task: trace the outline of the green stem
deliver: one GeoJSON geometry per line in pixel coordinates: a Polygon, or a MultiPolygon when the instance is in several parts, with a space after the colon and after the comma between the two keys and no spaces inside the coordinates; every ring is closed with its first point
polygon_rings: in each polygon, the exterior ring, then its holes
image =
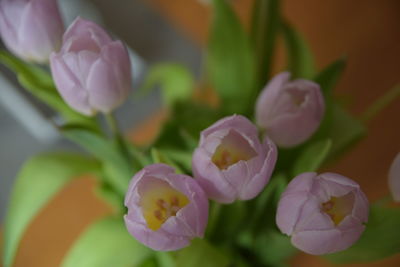
{"type": "Polygon", "coordinates": [[[398,85],[393,88],[387,92],[377,100],[362,114],[361,119],[364,123],[367,123],[377,116],[380,111],[381,111],[393,101],[398,97],[400,96],[400,85],[398,85]]]}
{"type": "Polygon", "coordinates": [[[276,39],[280,22],[280,12],[279,1],[275,0],[256,0],[253,7],[251,37],[257,60],[257,76],[258,82],[257,86],[260,91],[269,79],[271,73],[276,39]]]}
{"type": "Polygon", "coordinates": [[[206,237],[210,239],[213,235],[217,226],[219,218],[220,210],[221,212],[222,205],[216,202],[212,202],[210,215],[207,229],[206,233],[206,237]]]}
{"type": "Polygon", "coordinates": [[[131,169],[138,170],[140,169],[140,165],[138,162],[134,161],[131,154],[128,146],[123,136],[122,135],[118,125],[118,123],[115,117],[112,113],[107,113],[109,114],[105,114],[105,117],[108,125],[111,131],[112,135],[113,138],[118,150],[123,156],[126,160],[128,165],[133,167],[131,169]]]}

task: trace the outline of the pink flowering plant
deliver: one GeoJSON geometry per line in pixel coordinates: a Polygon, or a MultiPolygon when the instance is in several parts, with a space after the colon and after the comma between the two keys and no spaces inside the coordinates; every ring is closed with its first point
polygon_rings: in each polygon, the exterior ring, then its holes
{"type": "MultiPolygon", "coordinates": [[[[66,254],[62,266],[80,267],[119,266],[281,266],[298,251],[325,257],[337,263],[374,261],[400,252],[399,239],[400,209],[387,206],[387,199],[370,204],[359,183],[340,174],[320,171],[365,135],[366,127],[346,111],[332,92],[346,65],[345,59],[339,59],[321,70],[316,70],[306,42],[296,30],[281,17],[278,0],[256,0],[251,33],[246,33],[227,0],[210,0],[213,16],[205,63],[206,75],[201,83],[211,87],[219,98],[217,106],[192,96],[195,86],[188,71],[171,72],[176,65],[165,65],[151,69],[142,87],[147,89],[157,82],[162,88],[162,97],[169,114],[160,133],[150,146],[143,147],[130,143],[120,131],[113,113],[132,93],[131,64],[126,46],[100,26],[83,18],[78,18],[64,29],[56,0],[2,0],[0,4],[0,34],[8,50],[0,51],[0,61],[17,75],[18,81],[29,93],[58,114],[60,118],[52,122],[65,137],[85,149],[88,154],[49,152],[32,157],[22,168],[15,184],[5,225],[3,261],[5,267],[13,266],[18,246],[27,228],[37,214],[68,182],[82,174],[92,174],[98,178],[98,195],[114,207],[114,214],[95,222],[86,229],[66,254]],[[286,43],[287,67],[275,76],[271,71],[276,40],[281,35],[286,43]],[[181,82],[172,85],[162,77],[181,82]],[[104,118],[105,127],[97,118],[104,118]]],[[[389,183],[395,200],[399,200],[399,155],[390,170],[389,183]]]]}

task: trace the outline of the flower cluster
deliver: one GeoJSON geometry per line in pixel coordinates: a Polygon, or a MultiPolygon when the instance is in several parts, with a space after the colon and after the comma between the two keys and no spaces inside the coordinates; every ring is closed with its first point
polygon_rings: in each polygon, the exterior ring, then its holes
{"type": "MultiPolygon", "coordinates": [[[[124,201],[128,211],[124,218],[129,233],[151,249],[164,251],[177,250],[189,245],[192,239],[204,236],[208,220],[209,199],[224,204],[253,199],[261,193],[270,181],[278,158],[278,148],[290,148],[302,144],[317,131],[325,112],[324,99],[319,85],[312,81],[301,79],[290,81],[290,73],[284,72],[274,77],[260,93],[255,106],[255,120],[259,128],[245,116],[234,115],[223,118],[201,132],[199,144],[192,154],[192,176],[175,173],[174,168],[164,164],[155,164],[147,166],[133,176],[124,201]]],[[[106,31],[93,22],[78,18],[64,31],[56,0],[5,0],[0,2],[0,32],[6,46],[18,56],[25,60],[43,64],[49,61],[53,79],[60,95],[71,108],[87,116],[93,116],[98,112],[109,113],[124,101],[131,90],[131,65],[127,50],[121,41],[112,39],[106,31]]],[[[343,176],[332,173],[317,174],[309,171],[293,178],[282,195],[277,208],[276,223],[281,232],[291,237],[292,245],[310,254],[326,254],[346,249],[359,239],[364,230],[368,217],[368,200],[357,183],[343,176]]],[[[400,158],[398,155],[391,169],[389,181],[395,198],[400,199],[399,188],[400,158]]]]}
{"type": "MultiPolygon", "coordinates": [[[[130,233],[144,244],[156,250],[171,250],[178,249],[189,244],[189,240],[195,237],[202,237],[205,229],[208,208],[207,197],[220,203],[230,203],[236,200],[246,200],[254,198],[262,191],[269,181],[277,159],[277,147],[267,136],[260,142],[257,129],[248,119],[238,114],[222,119],[202,132],[199,145],[194,152],[192,161],[194,178],[173,173],[173,169],[164,165],[157,164],[149,166],[133,177],[125,202],[129,210],[125,218],[126,224],[130,233]],[[181,180],[179,185],[178,176],[181,180]]],[[[315,173],[303,173],[293,179],[282,196],[278,206],[276,222],[282,232],[292,237],[292,244],[298,248],[311,254],[326,254],[346,249],[358,240],[364,230],[368,215],[368,201],[356,182],[337,174],[327,173],[319,175],[315,173]]]]}

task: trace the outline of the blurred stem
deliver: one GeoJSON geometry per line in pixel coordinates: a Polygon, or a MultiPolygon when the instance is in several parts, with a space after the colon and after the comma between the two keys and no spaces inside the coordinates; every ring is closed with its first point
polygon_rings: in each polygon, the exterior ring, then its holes
{"type": "Polygon", "coordinates": [[[256,65],[257,73],[257,89],[261,90],[268,80],[271,74],[275,44],[280,22],[279,0],[255,0],[252,13],[252,22],[251,37],[257,61],[256,65]]]}
{"type": "Polygon", "coordinates": [[[123,156],[126,160],[130,168],[136,171],[140,169],[141,167],[140,163],[133,160],[130,150],[119,128],[117,120],[114,115],[110,112],[111,113],[105,114],[106,121],[111,131],[112,135],[113,138],[118,150],[123,156]]]}
{"type": "Polygon", "coordinates": [[[207,229],[206,233],[206,237],[209,239],[213,239],[210,237],[212,237],[214,233],[218,223],[219,217],[222,207],[222,205],[216,202],[212,202],[211,206],[211,210],[209,220],[207,229]]]}
{"type": "Polygon", "coordinates": [[[370,121],[376,116],[387,106],[398,97],[400,96],[400,85],[398,85],[393,88],[387,92],[377,100],[362,114],[361,119],[364,123],[368,123],[370,121]]]}
{"type": "Polygon", "coordinates": [[[387,195],[378,200],[374,203],[377,206],[384,206],[394,201],[393,200],[393,199],[391,195],[387,195]]]}

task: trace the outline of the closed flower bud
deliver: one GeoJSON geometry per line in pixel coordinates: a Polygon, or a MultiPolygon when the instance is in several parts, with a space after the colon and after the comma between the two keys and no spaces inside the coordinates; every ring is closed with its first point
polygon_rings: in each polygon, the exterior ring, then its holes
{"type": "Polygon", "coordinates": [[[266,130],[266,134],[280,147],[292,147],[302,143],[308,139],[318,128],[323,117],[325,107],[324,100],[319,85],[311,81],[301,79],[289,81],[290,75],[287,71],[274,77],[270,82],[263,90],[258,98],[256,105],[256,118],[257,124],[266,130]]]}
{"type": "Polygon", "coordinates": [[[163,164],[154,164],[146,167],[134,176],[128,190],[125,200],[125,205],[128,209],[128,213],[124,218],[129,233],[142,243],[147,246],[155,250],[168,251],[177,250],[189,245],[191,240],[196,237],[203,237],[208,218],[208,200],[204,192],[194,179],[185,175],[175,174],[173,168],[163,164]]]}
{"type": "Polygon", "coordinates": [[[398,153],[391,166],[389,172],[389,188],[391,192],[392,196],[395,201],[400,202],[400,153],[398,153]]]}
{"type": "Polygon", "coordinates": [[[218,202],[225,203],[231,203],[237,199],[246,200],[256,197],[263,189],[269,180],[275,165],[277,157],[277,150],[275,145],[269,138],[265,138],[263,143],[260,142],[257,129],[249,120],[242,116],[238,115],[234,115],[220,120],[202,132],[200,143],[193,155],[192,163],[194,176],[206,193],[208,197],[218,202]]]}
{"type": "Polygon", "coordinates": [[[62,47],[60,52],[51,54],[51,69],[55,83],[61,95],[70,106],[81,113],[88,115],[93,115],[99,111],[104,113],[108,113],[118,106],[125,100],[131,89],[131,66],[129,56],[127,50],[121,41],[113,41],[109,35],[99,26],[93,22],[77,18],[64,34],[62,47]]]}
{"type": "Polygon", "coordinates": [[[2,39],[7,48],[19,57],[25,60],[40,63],[47,63],[52,52],[58,50],[61,44],[62,35],[64,31],[64,28],[56,0],[2,0],[0,3],[0,31],[2,39]]]}
{"type": "Polygon", "coordinates": [[[319,175],[315,173],[310,172],[301,174],[292,180],[283,194],[278,205],[276,220],[277,225],[282,232],[290,236],[292,244],[299,249],[310,254],[317,255],[331,253],[347,249],[358,240],[365,228],[364,224],[367,222],[369,205],[368,200],[357,183],[341,175],[332,173],[324,173],[319,175]]]}

